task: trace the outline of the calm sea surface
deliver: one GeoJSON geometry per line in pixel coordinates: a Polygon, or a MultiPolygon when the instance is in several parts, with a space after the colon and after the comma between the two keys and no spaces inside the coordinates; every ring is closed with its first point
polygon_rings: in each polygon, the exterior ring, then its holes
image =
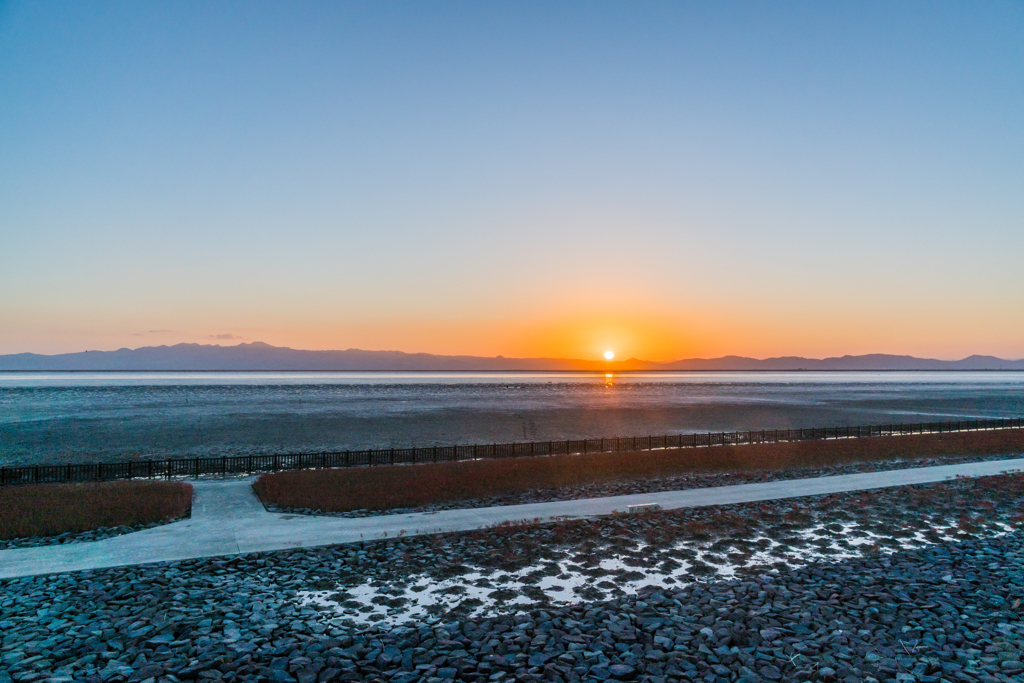
{"type": "Polygon", "coordinates": [[[264,453],[463,443],[473,443],[923,421],[963,418],[1024,416],[1024,372],[932,372],[628,373],[615,375],[564,373],[377,373],[0,373],[0,464],[110,460],[142,456],[264,453]]]}

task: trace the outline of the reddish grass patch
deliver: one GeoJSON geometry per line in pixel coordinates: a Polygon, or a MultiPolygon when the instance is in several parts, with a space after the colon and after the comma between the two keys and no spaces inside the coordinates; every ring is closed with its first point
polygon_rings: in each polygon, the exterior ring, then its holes
{"type": "Polygon", "coordinates": [[[172,482],[122,481],[118,482],[74,484],[49,484],[0,488],[0,539],[55,536],[67,532],[78,533],[104,527],[137,526],[184,516],[191,506],[192,488],[189,484],[172,482]]]}
{"type": "Polygon", "coordinates": [[[500,495],[526,490],[576,486],[616,480],[641,479],[700,472],[773,470],[803,467],[816,467],[883,460],[946,456],[980,456],[1024,451],[1024,430],[1002,430],[985,432],[813,441],[704,448],[541,457],[526,457],[432,464],[282,472],[260,476],[253,488],[264,502],[283,507],[339,512],[361,509],[381,510],[419,506],[500,495]]]}

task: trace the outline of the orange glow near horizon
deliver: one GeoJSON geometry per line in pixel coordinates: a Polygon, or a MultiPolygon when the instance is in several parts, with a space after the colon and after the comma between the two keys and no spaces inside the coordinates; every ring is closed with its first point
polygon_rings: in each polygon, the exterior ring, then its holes
{"type": "Polygon", "coordinates": [[[452,355],[585,359],[606,363],[605,351],[614,350],[614,363],[637,359],[660,362],[689,358],[737,355],[759,358],[790,355],[814,358],[871,353],[890,353],[956,360],[977,353],[1016,359],[1023,355],[1019,350],[1019,315],[1009,314],[1001,318],[977,311],[951,322],[949,317],[933,316],[928,310],[894,313],[877,312],[867,323],[864,316],[824,312],[810,319],[781,315],[779,310],[720,311],[712,309],[677,310],[661,301],[663,309],[600,311],[598,306],[566,315],[565,303],[541,317],[512,316],[494,319],[452,319],[324,320],[300,315],[269,326],[258,316],[170,316],[158,319],[119,319],[115,316],[84,318],[70,315],[62,326],[51,323],[60,316],[20,318],[17,314],[7,316],[8,326],[0,326],[0,353],[32,352],[45,354],[192,343],[230,345],[256,341],[299,349],[324,350],[352,348],[452,355]]]}

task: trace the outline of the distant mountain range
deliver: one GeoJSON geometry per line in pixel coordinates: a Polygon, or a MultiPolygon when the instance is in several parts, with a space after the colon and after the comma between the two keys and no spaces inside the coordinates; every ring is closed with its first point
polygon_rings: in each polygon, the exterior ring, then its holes
{"type": "Polygon", "coordinates": [[[325,351],[299,350],[256,342],[229,346],[191,344],[47,355],[28,353],[0,355],[0,371],[512,371],[523,370],[546,371],[626,371],[633,370],[718,371],[729,370],[752,371],[786,371],[807,370],[830,371],[883,370],[1024,370],[1024,360],[1006,360],[990,356],[974,355],[961,360],[950,361],[881,354],[814,359],[791,357],[760,359],[732,356],[710,359],[687,359],[661,363],[636,359],[609,362],[575,359],[450,356],[392,351],[368,351],[356,349],[325,351]]]}

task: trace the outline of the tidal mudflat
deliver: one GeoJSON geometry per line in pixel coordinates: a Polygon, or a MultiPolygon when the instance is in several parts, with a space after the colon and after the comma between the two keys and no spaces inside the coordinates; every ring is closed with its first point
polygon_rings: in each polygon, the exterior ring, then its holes
{"type": "Polygon", "coordinates": [[[0,373],[0,464],[87,462],[149,457],[275,453],[644,435],[655,434],[854,425],[1020,416],[1024,409],[1024,372],[853,372],[723,373],[631,373],[608,379],[602,374],[526,373],[0,373]]]}
{"type": "Polygon", "coordinates": [[[580,680],[833,680],[1010,681],[1022,674],[1024,574],[1024,475],[1012,475],[765,503],[616,516],[562,524],[512,525],[473,532],[10,580],[0,583],[0,661],[11,680],[229,680],[309,681],[580,680]]]}

